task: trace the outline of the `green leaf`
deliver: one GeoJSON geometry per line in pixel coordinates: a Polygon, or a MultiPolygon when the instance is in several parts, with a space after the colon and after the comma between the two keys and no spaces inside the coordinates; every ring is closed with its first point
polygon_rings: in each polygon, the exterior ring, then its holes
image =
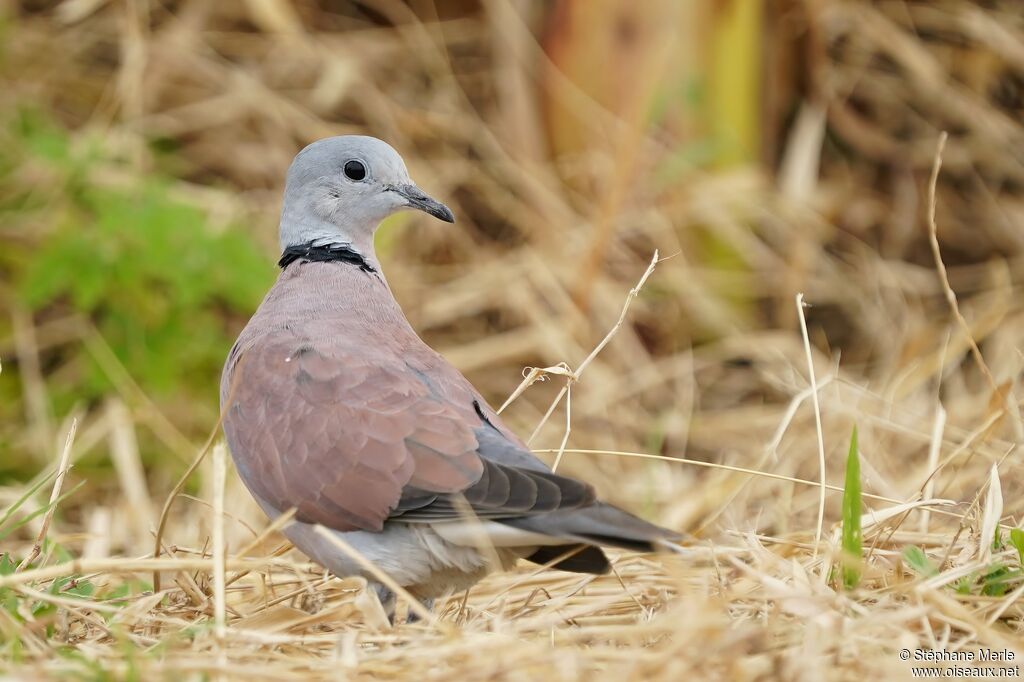
{"type": "Polygon", "coordinates": [[[903,552],[903,557],[907,564],[917,573],[923,577],[932,577],[939,574],[938,568],[934,565],[921,548],[912,545],[905,548],[903,552]]]}
{"type": "Polygon", "coordinates": [[[19,129],[18,131],[34,154],[53,162],[67,162],[70,154],[70,142],[68,134],[50,121],[46,117],[35,112],[25,111],[17,122],[19,129]]]}
{"type": "Polygon", "coordinates": [[[132,586],[130,582],[124,582],[103,596],[103,600],[108,601],[115,601],[124,599],[132,595],[132,586]]]}
{"type": "Polygon", "coordinates": [[[1021,565],[1024,566],[1024,530],[1017,528],[1010,529],[1009,538],[1011,545],[1017,549],[1021,565]]]}
{"type": "Polygon", "coordinates": [[[858,447],[858,433],[855,425],[851,435],[847,460],[842,508],[843,584],[848,589],[852,589],[858,584],[861,574],[862,550],[862,535],[861,520],[862,508],[860,470],[858,447]]]}
{"type": "Polygon", "coordinates": [[[18,607],[20,603],[18,594],[9,588],[2,588],[0,591],[0,606],[18,621],[23,620],[18,611],[18,607]]]}
{"type": "Polygon", "coordinates": [[[1024,578],[1024,573],[1020,570],[1011,570],[1007,567],[1001,564],[995,564],[990,571],[983,576],[982,581],[982,587],[981,591],[983,595],[999,597],[1003,596],[1016,586],[1014,585],[1024,578]]]}
{"type": "Polygon", "coordinates": [[[95,592],[96,588],[94,584],[87,580],[78,580],[74,586],[63,591],[64,594],[82,598],[90,598],[95,592]]]}
{"type": "Polygon", "coordinates": [[[23,661],[24,655],[23,650],[24,646],[20,637],[15,636],[11,638],[8,647],[8,652],[6,657],[10,662],[20,663],[23,661]]]}
{"type": "Polygon", "coordinates": [[[58,594],[63,588],[72,578],[71,576],[61,576],[54,579],[50,584],[47,590],[48,594],[54,595],[58,594]]]}
{"type": "Polygon", "coordinates": [[[31,610],[32,616],[38,620],[51,617],[57,613],[57,606],[52,603],[44,601],[37,601],[32,605],[31,610]]]}
{"type": "Polygon", "coordinates": [[[53,550],[52,555],[55,563],[65,563],[72,560],[73,558],[72,554],[65,548],[62,545],[54,543],[52,550],[53,550]]]}

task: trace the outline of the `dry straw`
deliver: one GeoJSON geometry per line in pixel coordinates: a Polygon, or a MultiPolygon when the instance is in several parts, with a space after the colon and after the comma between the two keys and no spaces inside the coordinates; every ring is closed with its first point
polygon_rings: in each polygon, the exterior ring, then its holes
{"type": "MultiPolygon", "coordinates": [[[[780,34],[799,26],[809,92],[790,92],[780,122],[799,98],[812,100],[779,146],[784,176],[744,167],[710,174],[690,167],[674,136],[685,121],[647,130],[644,106],[623,119],[558,71],[513,2],[494,0],[469,15],[414,16],[409,4],[368,0],[346,15],[283,0],[224,3],[69,2],[50,13],[19,15],[5,35],[4,90],[45,108],[76,130],[76,144],[99,138],[106,153],[86,173],[99,185],[130,187],[139,174],[164,163],[146,143],[161,138],[177,148],[172,194],[206,210],[218,230],[239,222],[273,255],[281,173],[299,144],[329,134],[366,131],[394,142],[423,186],[453,204],[458,230],[399,220],[384,227],[380,254],[393,289],[417,328],[496,404],[513,395],[501,416],[562,471],[592,480],[605,498],[700,538],[686,554],[642,556],[613,552],[614,574],[595,578],[521,566],[437,604],[433,616],[388,628],[359,580],[333,578],[291,549],[253,504],[213,439],[202,445],[214,408],[167,404],[148,396],[90,321],[61,308],[35,317],[16,309],[9,338],[0,337],[4,376],[16,372],[25,397],[25,420],[2,434],[39,458],[35,481],[0,486],[0,530],[32,515],[0,548],[30,562],[0,576],[0,670],[20,679],[189,679],[559,680],[564,679],[904,679],[910,673],[898,650],[1021,649],[1024,590],[1011,533],[1023,519],[1017,382],[1022,368],[1024,249],[1020,228],[1022,121],[1013,93],[1024,72],[1024,30],[1016,3],[808,3],[771,27],[780,34]],[[60,424],[46,410],[49,389],[81,368],[52,368],[62,349],[81,346],[109,381],[120,407],[89,409],[60,424]],[[864,556],[856,589],[840,587],[840,517],[844,456],[853,424],[860,435],[864,556]],[[556,167],[543,161],[544,134],[526,112],[549,111],[556,100],[594,144],[556,167]],[[109,489],[94,483],[71,495],[82,457],[109,457],[117,447],[122,475],[109,489]],[[142,478],[137,435],[156,445],[160,461],[142,478]],[[952,131],[941,176],[934,142],[944,128],[952,131]],[[651,252],[678,254],[651,273],[651,252]],[[150,499],[168,499],[163,511],[130,507],[150,499]],[[540,369],[514,389],[524,365],[540,369]],[[647,266],[639,295],[627,292],[647,266]],[[792,306],[799,290],[814,306],[792,306]],[[137,529],[152,514],[152,535],[137,529]]],[[[635,45],[651,45],[651,64],[675,57],[672,31],[653,32],[635,45]]],[[[39,167],[15,172],[12,183],[50,201],[39,167]]],[[[639,79],[646,103],[681,87],[639,79]]],[[[665,2],[658,26],[689,25],[669,10],[686,3],[665,2]]],[[[777,39],[769,31],[764,50],[781,58],[777,39]]]]}

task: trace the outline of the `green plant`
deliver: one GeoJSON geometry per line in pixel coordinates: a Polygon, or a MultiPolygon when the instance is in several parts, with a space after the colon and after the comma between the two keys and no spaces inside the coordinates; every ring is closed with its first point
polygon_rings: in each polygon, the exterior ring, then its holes
{"type": "Polygon", "coordinates": [[[847,459],[842,506],[843,584],[848,589],[855,588],[861,578],[862,541],[861,514],[862,510],[860,471],[857,428],[854,426],[851,436],[847,459]]]}
{"type": "Polygon", "coordinates": [[[1010,544],[1017,550],[1020,563],[1024,567],[1024,530],[1017,528],[1010,529],[1009,538],[1010,544]]]}
{"type": "MultiPolygon", "coordinates": [[[[109,347],[117,361],[146,394],[169,406],[180,404],[215,405],[219,369],[241,322],[255,308],[273,276],[272,262],[238,226],[214,226],[204,210],[178,197],[173,181],[157,174],[112,183],[102,171],[121,168],[121,161],[99,141],[71,139],[68,133],[35,112],[20,112],[2,134],[7,144],[0,145],[0,217],[15,237],[0,256],[0,270],[7,285],[7,296],[36,319],[74,320],[78,339],[43,349],[41,362],[63,379],[46,386],[53,414],[65,414],[76,405],[88,407],[119,388],[109,360],[97,356],[96,343],[109,347]]],[[[0,374],[0,417],[13,424],[21,412],[18,372],[0,374]]],[[[17,474],[32,464],[8,455],[0,468],[17,474]]],[[[204,418],[178,427],[199,432],[209,429],[210,410],[204,418]]]]}
{"type": "Polygon", "coordinates": [[[912,545],[904,549],[902,555],[907,564],[917,573],[923,577],[927,578],[932,577],[938,574],[939,570],[931,561],[920,547],[912,545]]]}

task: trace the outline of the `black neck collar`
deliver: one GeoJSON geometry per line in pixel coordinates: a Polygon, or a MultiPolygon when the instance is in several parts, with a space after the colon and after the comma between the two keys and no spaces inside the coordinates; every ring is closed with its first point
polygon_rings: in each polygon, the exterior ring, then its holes
{"type": "Polygon", "coordinates": [[[365,260],[363,256],[347,244],[337,244],[317,245],[313,242],[302,245],[290,246],[285,249],[278,263],[279,267],[283,270],[295,261],[314,262],[329,262],[336,261],[358,266],[360,270],[370,273],[377,273],[376,269],[365,260]]]}

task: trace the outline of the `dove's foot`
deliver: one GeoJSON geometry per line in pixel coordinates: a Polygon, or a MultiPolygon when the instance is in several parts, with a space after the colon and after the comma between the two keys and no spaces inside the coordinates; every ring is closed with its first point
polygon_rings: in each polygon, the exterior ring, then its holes
{"type": "MultiPolygon", "coordinates": [[[[408,624],[413,624],[421,621],[421,617],[417,611],[410,608],[407,614],[405,622],[408,624]]],[[[420,602],[425,609],[429,612],[433,612],[434,600],[433,598],[426,599],[420,600],[420,602]]]]}
{"type": "MultiPolygon", "coordinates": [[[[383,585],[378,583],[372,583],[371,587],[378,598],[383,608],[389,623],[393,626],[395,625],[397,600],[395,593],[383,585]]],[[[423,620],[417,610],[410,608],[407,613],[404,623],[411,624],[419,622],[423,620]]],[[[419,603],[429,612],[433,610],[435,598],[419,599],[419,603]]]]}

